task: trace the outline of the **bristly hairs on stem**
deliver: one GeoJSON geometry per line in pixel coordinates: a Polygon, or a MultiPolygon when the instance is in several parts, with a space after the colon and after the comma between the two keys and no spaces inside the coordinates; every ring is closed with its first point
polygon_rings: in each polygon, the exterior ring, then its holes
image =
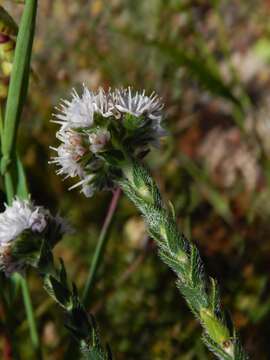
{"type": "Polygon", "coordinates": [[[197,247],[192,243],[178,230],[176,222],[171,212],[171,208],[167,208],[163,202],[159,191],[154,181],[147,170],[137,162],[132,160],[122,168],[123,172],[123,176],[119,178],[118,183],[124,192],[134,204],[141,212],[148,227],[149,234],[156,240],[159,248],[159,254],[162,260],[174,271],[177,276],[177,286],[184,297],[189,307],[201,324],[203,328],[203,340],[207,347],[221,360],[247,360],[248,358],[244,351],[234,330],[229,329],[220,305],[220,299],[216,281],[207,276],[197,247]]]}
{"type": "Polygon", "coordinates": [[[165,206],[158,188],[147,170],[139,162],[150,150],[151,145],[158,146],[161,138],[166,132],[163,127],[162,103],[159,97],[153,92],[149,97],[143,92],[134,92],[131,88],[110,90],[106,93],[102,88],[96,92],[92,92],[84,86],[81,96],[74,90],[70,100],[63,100],[55,121],[60,124],[60,128],[56,135],[61,142],[58,148],[52,148],[58,155],[53,157],[51,162],[56,164],[59,168],[57,172],[68,177],[78,177],[79,181],[74,187],[81,186],[84,195],[90,197],[97,191],[106,190],[120,186],[124,192],[141,212],[148,227],[149,233],[158,244],[160,257],[177,275],[177,285],[194,315],[200,322],[204,330],[203,335],[203,340],[207,346],[219,359],[228,360],[244,360],[249,359],[242,348],[234,330],[231,330],[220,307],[220,299],[215,281],[207,276],[197,247],[191,242],[178,230],[172,206],[165,206]]]}

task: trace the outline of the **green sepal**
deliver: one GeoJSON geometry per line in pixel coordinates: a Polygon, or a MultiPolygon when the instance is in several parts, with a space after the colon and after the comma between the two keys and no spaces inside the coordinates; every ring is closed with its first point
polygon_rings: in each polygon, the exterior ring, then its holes
{"type": "Polygon", "coordinates": [[[200,311],[200,317],[202,324],[210,337],[210,338],[218,344],[221,345],[231,337],[229,331],[226,326],[222,324],[221,320],[217,318],[215,314],[210,310],[206,308],[201,308],[200,311]]]}
{"type": "Polygon", "coordinates": [[[123,116],[122,123],[123,125],[127,131],[132,133],[135,130],[142,126],[144,119],[144,117],[142,116],[138,117],[133,115],[129,113],[127,113],[123,116]]]}
{"type": "MultiPolygon", "coordinates": [[[[83,340],[87,342],[90,342],[91,338],[91,334],[93,330],[92,325],[90,321],[89,316],[83,306],[79,301],[77,297],[73,297],[72,303],[72,307],[68,315],[68,319],[65,325],[68,328],[72,331],[74,337],[79,341],[83,340]]],[[[93,346],[94,345],[91,341],[91,345],[93,346]]]]}
{"type": "Polygon", "coordinates": [[[51,250],[51,249],[48,245],[47,241],[44,239],[43,239],[40,251],[39,261],[38,261],[37,265],[39,272],[45,274],[49,274],[53,273],[54,265],[53,260],[53,256],[51,250]]]}
{"type": "Polygon", "coordinates": [[[216,280],[211,277],[210,276],[210,281],[209,300],[209,304],[213,313],[218,312],[220,312],[220,298],[218,286],[216,280]]]}
{"type": "Polygon", "coordinates": [[[103,158],[109,165],[118,167],[119,165],[123,163],[125,159],[123,154],[120,150],[116,149],[112,149],[108,151],[103,151],[103,152],[99,154],[99,157],[103,158]]]}
{"type": "Polygon", "coordinates": [[[196,316],[198,318],[200,318],[200,309],[208,305],[208,302],[207,295],[203,286],[201,285],[196,286],[192,286],[187,283],[180,278],[177,282],[177,286],[181,293],[196,316]]]}
{"type": "Polygon", "coordinates": [[[234,359],[241,360],[247,360],[247,357],[245,357],[241,359],[237,357],[232,356],[223,350],[223,348],[212,339],[210,337],[208,334],[204,333],[202,337],[202,339],[205,344],[212,353],[215,354],[216,357],[221,360],[236,360],[234,359]]]}
{"type": "Polygon", "coordinates": [[[30,230],[24,230],[20,235],[16,237],[16,240],[12,242],[11,247],[11,253],[13,258],[17,260],[22,260],[26,265],[30,266],[37,267],[39,262],[40,256],[43,240],[43,235],[39,233],[34,233],[30,230]]]}
{"type": "Polygon", "coordinates": [[[46,227],[46,231],[44,232],[44,236],[47,242],[51,249],[62,239],[63,235],[63,231],[62,226],[60,221],[57,221],[57,218],[53,217],[52,217],[48,219],[48,226],[46,227]]]}
{"type": "Polygon", "coordinates": [[[63,259],[61,258],[59,259],[60,263],[60,267],[59,274],[60,282],[63,284],[67,285],[67,275],[63,259]]]}
{"type": "Polygon", "coordinates": [[[54,277],[54,276],[50,275],[45,277],[44,282],[44,286],[45,288],[50,294],[58,303],[60,305],[66,309],[68,309],[72,306],[71,297],[70,291],[59,281],[54,277]]]}

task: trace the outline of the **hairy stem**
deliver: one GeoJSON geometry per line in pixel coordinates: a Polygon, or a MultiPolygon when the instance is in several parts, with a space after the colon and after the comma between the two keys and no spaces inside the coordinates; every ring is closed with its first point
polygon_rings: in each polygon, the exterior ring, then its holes
{"type": "Polygon", "coordinates": [[[244,360],[248,359],[242,348],[234,330],[229,327],[225,320],[225,316],[221,310],[219,294],[215,280],[210,277],[205,273],[203,264],[198,250],[194,244],[187,240],[185,236],[178,230],[173,210],[166,207],[161,198],[160,192],[152,178],[144,167],[130,160],[122,169],[124,174],[124,178],[119,179],[118,183],[125,193],[140,211],[144,217],[146,223],[150,234],[156,241],[159,247],[159,253],[162,259],[177,275],[177,286],[184,297],[188,305],[203,327],[203,340],[208,348],[220,359],[225,360],[244,360]]]}
{"type": "MultiPolygon", "coordinates": [[[[101,343],[96,325],[93,317],[88,314],[79,297],[76,287],[74,283],[70,286],[63,261],[62,260],[60,268],[55,267],[52,253],[49,251],[43,254],[44,257],[42,261],[43,267],[40,267],[39,270],[42,276],[44,288],[52,299],[64,310],[66,319],[65,324],[66,327],[78,343],[83,360],[111,360],[111,353],[109,347],[104,347],[101,343]]],[[[77,354],[76,359],[80,358],[77,354]]]]}

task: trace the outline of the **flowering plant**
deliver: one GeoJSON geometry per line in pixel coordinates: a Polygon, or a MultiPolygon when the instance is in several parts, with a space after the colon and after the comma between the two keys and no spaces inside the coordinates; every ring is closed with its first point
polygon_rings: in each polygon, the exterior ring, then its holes
{"type": "Polygon", "coordinates": [[[48,210],[40,206],[36,206],[29,200],[21,200],[17,197],[10,206],[6,206],[6,210],[0,214],[0,267],[8,276],[15,272],[21,272],[28,264],[38,268],[41,259],[42,249],[45,243],[48,248],[52,249],[66,231],[67,227],[61,216],[53,217],[48,210]]]}
{"type": "Polygon", "coordinates": [[[88,197],[92,196],[95,191],[113,188],[118,174],[115,164],[124,161],[126,153],[141,159],[148,152],[151,145],[158,146],[160,137],[165,134],[162,124],[162,104],[158,96],[154,93],[147,97],[144,91],[134,93],[131,88],[110,90],[106,93],[102,88],[93,93],[84,86],[81,97],[74,89],[71,100],[63,100],[53,121],[61,125],[56,137],[62,142],[57,148],[52,148],[58,155],[53,157],[51,163],[55,163],[59,168],[57,173],[69,177],[79,177],[80,181],[70,188],[81,186],[84,194],[88,197]]]}
{"type": "Polygon", "coordinates": [[[97,93],[93,93],[84,87],[82,98],[74,91],[72,101],[63,101],[62,112],[56,116],[61,127],[56,136],[63,142],[59,147],[54,149],[59,154],[51,161],[60,166],[58,173],[73,177],[78,175],[81,179],[75,186],[82,185],[82,192],[87,196],[91,196],[95,191],[120,186],[126,194],[143,215],[151,237],[156,240],[161,258],[177,274],[177,286],[186,300],[188,305],[200,322],[203,328],[203,340],[207,346],[219,359],[230,360],[243,360],[248,358],[243,350],[235,331],[230,328],[221,309],[219,294],[215,280],[207,276],[197,248],[178,230],[172,205],[168,208],[163,201],[160,193],[154,181],[146,169],[140,164],[141,158],[145,156],[149,150],[151,145],[157,145],[161,136],[165,134],[162,124],[162,105],[157,95],[145,96],[145,93],[132,93],[131,88],[106,92],[101,89],[97,93]]]}
{"type": "MultiPolygon", "coordinates": [[[[140,162],[149,151],[151,146],[159,146],[160,139],[165,133],[162,123],[163,118],[162,111],[163,105],[159,97],[153,92],[149,97],[144,92],[134,92],[131,88],[92,92],[84,86],[81,96],[74,89],[71,100],[63,100],[53,120],[61,126],[55,137],[62,143],[57,147],[52,149],[57,153],[50,161],[58,166],[57,173],[69,177],[78,177],[79,181],[71,188],[80,186],[84,196],[90,197],[97,191],[120,187],[142,214],[151,236],[157,243],[161,259],[174,271],[177,277],[177,285],[189,307],[200,323],[203,329],[203,340],[208,348],[221,360],[244,360],[248,358],[243,349],[233,326],[227,322],[221,307],[219,294],[216,281],[207,275],[197,247],[178,230],[175,213],[172,205],[168,206],[164,202],[157,186],[149,173],[140,162]]],[[[30,70],[30,61],[37,6],[37,0],[27,0],[19,30],[15,53],[7,60],[15,60],[10,66],[12,73],[4,120],[0,130],[1,144],[1,169],[8,203],[5,210],[0,216],[0,268],[8,277],[29,267],[38,271],[43,281],[43,285],[49,296],[60,305],[66,315],[66,327],[78,341],[83,357],[93,360],[111,360],[110,349],[101,344],[94,320],[88,313],[78,294],[76,286],[68,281],[64,263],[60,259],[60,266],[56,267],[52,251],[54,246],[67,230],[65,222],[59,217],[53,217],[49,211],[42,207],[34,205],[29,197],[22,164],[16,151],[16,133],[26,92],[30,70]]],[[[25,279],[21,278],[30,330],[34,347],[40,349],[30,298],[25,279]]],[[[5,294],[1,294],[5,312],[10,314],[12,299],[6,301],[5,294]]],[[[16,40],[4,36],[1,41],[6,45],[16,40]]],[[[102,246],[98,244],[98,252],[102,252],[102,246]]]]}

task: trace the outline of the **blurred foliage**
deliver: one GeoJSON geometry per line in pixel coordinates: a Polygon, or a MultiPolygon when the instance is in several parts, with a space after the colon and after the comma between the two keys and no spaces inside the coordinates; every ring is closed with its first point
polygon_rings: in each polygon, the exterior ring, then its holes
{"type": "MultiPolygon", "coordinates": [[[[68,192],[69,182],[62,182],[47,163],[51,154],[49,147],[55,144],[55,126],[49,122],[53,108],[75,85],[78,89],[83,81],[90,88],[131,85],[135,88],[156,91],[164,98],[167,128],[170,135],[161,148],[152,152],[146,160],[166,197],[174,204],[179,224],[198,246],[207,265],[207,272],[219,280],[224,306],[228,308],[243,338],[243,342],[253,359],[270,359],[270,349],[268,340],[270,313],[269,283],[270,237],[269,217],[270,213],[269,151],[270,125],[268,100],[270,92],[270,29],[269,25],[270,5],[268,0],[255,1],[153,0],[143,1],[125,0],[64,0],[40,1],[32,66],[33,72],[27,105],[23,117],[19,137],[19,144],[32,196],[39,203],[61,212],[68,217],[76,232],[65,239],[55,250],[64,260],[70,275],[82,291],[97,238],[112,194],[100,194],[89,200],[75,191],[68,192]]],[[[105,257],[89,309],[96,315],[105,339],[109,342],[117,359],[212,359],[211,355],[204,348],[199,338],[200,330],[174,285],[174,276],[158,258],[154,245],[145,235],[145,229],[136,209],[122,196],[105,257]]],[[[56,306],[46,297],[37,278],[29,273],[31,287],[46,359],[62,359],[69,340],[67,333],[63,328],[63,319],[56,306]]],[[[24,359],[31,359],[32,355],[25,315],[18,299],[17,317],[21,351],[24,359]]],[[[9,1],[0,2],[18,22],[22,6],[9,1]]]]}

